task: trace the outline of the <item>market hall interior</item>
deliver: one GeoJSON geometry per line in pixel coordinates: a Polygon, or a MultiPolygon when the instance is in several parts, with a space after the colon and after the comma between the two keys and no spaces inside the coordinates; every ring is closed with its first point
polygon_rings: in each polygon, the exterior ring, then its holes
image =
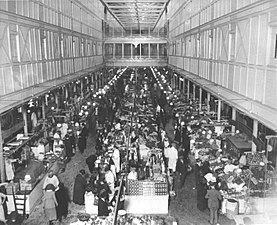
{"type": "Polygon", "coordinates": [[[274,224],[277,220],[276,209],[277,163],[277,2],[273,0],[239,0],[235,1],[217,0],[114,0],[1,0],[0,5],[0,178],[0,220],[10,224],[20,223],[29,224],[83,224],[82,220],[92,224],[108,223],[113,224],[144,223],[165,224],[274,224]]]}

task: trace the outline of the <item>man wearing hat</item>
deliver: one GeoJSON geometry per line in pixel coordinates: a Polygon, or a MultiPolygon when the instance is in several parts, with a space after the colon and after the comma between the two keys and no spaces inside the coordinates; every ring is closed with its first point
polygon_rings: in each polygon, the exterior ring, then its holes
{"type": "Polygon", "coordinates": [[[179,188],[182,188],[184,185],[186,178],[188,174],[188,166],[187,161],[182,154],[179,154],[178,161],[177,160],[176,170],[178,173],[180,182],[179,184],[179,188]]]}

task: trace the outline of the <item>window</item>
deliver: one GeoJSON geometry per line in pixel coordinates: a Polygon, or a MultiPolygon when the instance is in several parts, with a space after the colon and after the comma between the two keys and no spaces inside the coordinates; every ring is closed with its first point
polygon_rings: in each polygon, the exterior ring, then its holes
{"type": "Polygon", "coordinates": [[[11,53],[12,61],[15,62],[19,62],[19,57],[20,59],[19,54],[20,56],[19,49],[19,42],[18,29],[18,25],[12,24],[10,24],[10,37],[11,53]]]}
{"type": "Polygon", "coordinates": [[[277,33],[275,36],[275,43],[274,54],[274,58],[277,59],[277,33]]]}
{"type": "Polygon", "coordinates": [[[60,41],[61,51],[60,55],[61,53],[61,57],[64,57],[64,39],[63,41],[64,37],[62,33],[60,36],[60,41]]]}
{"type": "Polygon", "coordinates": [[[42,57],[43,61],[45,59],[47,59],[47,45],[46,41],[47,43],[46,36],[46,31],[42,30],[41,31],[40,37],[41,39],[41,49],[42,57]]]}

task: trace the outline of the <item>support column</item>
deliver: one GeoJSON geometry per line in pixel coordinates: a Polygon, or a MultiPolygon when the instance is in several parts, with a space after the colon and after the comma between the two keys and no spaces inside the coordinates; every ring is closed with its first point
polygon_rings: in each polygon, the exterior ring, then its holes
{"type": "Polygon", "coordinates": [[[46,118],[46,114],[45,105],[46,107],[45,101],[45,97],[43,96],[41,97],[42,103],[42,119],[45,120],[46,118]]]}
{"type": "MultiPolygon", "coordinates": [[[[57,92],[55,93],[54,94],[55,98],[55,102],[57,106],[57,109],[59,109],[59,97],[57,92]]],[[[75,87],[76,87],[76,86],[75,85],[75,87]]],[[[76,91],[75,90],[75,92],[76,92],[76,91]]]]}
{"type": "Polygon", "coordinates": [[[210,112],[210,102],[211,96],[209,92],[207,92],[207,112],[210,112]]]}
{"type": "Polygon", "coordinates": [[[131,44],[131,60],[133,57],[133,44],[131,44]]]}
{"type": "MultiPolygon", "coordinates": [[[[44,137],[47,137],[47,132],[45,128],[45,126],[46,120],[45,122],[46,118],[46,112],[45,107],[46,109],[45,101],[45,97],[43,96],[41,97],[42,103],[42,112],[43,126],[42,128],[44,132],[44,137]]],[[[66,85],[65,87],[66,89],[64,90],[67,90],[66,85]]]]}
{"type": "MultiPolygon", "coordinates": [[[[257,120],[253,120],[253,135],[256,139],[258,135],[258,121],[257,120]]],[[[253,140],[252,142],[252,151],[254,154],[257,150],[257,147],[255,143],[254,142],[253,140]]]]}
{"type": "Polygon", "coordinates": [[[28,134],[28,128],[27,113],[27,109],[26,105],[23,105],[22,108],[22,113],[24,124],[24,136],[27,136],[28,134]]]}
{"type": "Polygon", "coordinates": [[[190,82],[191,81],[187,80],[187,98],[190,99],[190,82]]]}
{"type": "MultiPolygon", "coordinates": [[[[235,121],[236,121],[236,108],[234,107],[232,107],[232,120],[235,121]]],[[[236,128],[233,124],[231,128],[232,135],[235,134],[235,133],[236,129],[235,131],[236,128]]]]}
{"type": "Polygon", "coordinates": [[[142,42],[140,45],[140,58],[141,60],[141,56],[142,46],[142,42]]]}
{"type": "Polygon", "coordinates": [[[2,138],[1,119],[0,122],[0,169],[1,183],[4,183],[5,181],[5,162],[3,152],[3,143],[4,145],[2,138]]]}
{"type": "Polygon", "coordinates": [[[84,89],[83,91],[84,87],[83,80],[82,77],[80,81],[81,91],[81,98],[84,98],[84,89]]]}
{"type": "Polygon", "coordinates": [[[150,43],[148,43],[148,58],[152,57],[151,56],[150,49],[150,43]]]}
{"type": "Polygon", "coordinates": [[[113,59],[115,59],[115,43],[113,43],[113,59]]]}
{"type": "Polygon", "coordinates": [[[203,110],[202,109],[202,89],[200,86],[199,91],[199,111],[203,110]]]}
{"type": "Polygon", "coordinates": [[[122,58],[124,58],[124,43],[122,43],[122,58]]]}
{"type": "Polygon", "coordinates": [[[193,84],[193,101],[195,101],[195,97],[196,93],[195,94],[196,90],[196,86],[197,85],[193,84]]]}
{"type": "Polygon", "coordinates": [[[67,100],[69,96],[68,87],[66,84],[64,88],[65,88],[65,99],[67,100]]]}
{"type": "Polygon", "coordinates": [[[157,43],[157,59],[159,59],[159,43],[157,43]]]}
{"type": "Polygon", "coordinates": [[[218,99],[218,103],[217,114],[217,121],[220,122],[221,118],[221,101],[222,100],[218,99]]]}

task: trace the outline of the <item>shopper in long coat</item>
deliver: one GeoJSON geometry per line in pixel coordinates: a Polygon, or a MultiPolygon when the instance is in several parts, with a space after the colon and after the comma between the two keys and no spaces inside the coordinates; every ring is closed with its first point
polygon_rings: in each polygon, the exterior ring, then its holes
{"type": "Polygon", "coordinates": [[[108,201],[108,194],[105,189],[102,189],[100,192],[99,196],[98,205],[98,216],[107,216],[109,215],[108,204],[109,204],[108,201]]]}
{"type": "Polygon", "coordinates": [[[57,217],[61,222],[62,218],[66,218],[68,213],[68,205],[70,201],[68,190],[64,185],[65,184],[61,183],[59,185],[59,189],[60,190],[56,191],[56,197],[58,204],[56,209],[57,213],[57,217]]]}
{"type": "Polygon", "coordinates": [[[87,138],[88,134],[88,130],[85,125],[86,124],[82,124],[81,133],[80,131],[78,142],[78,147],[80,152],[83,153],[86,147],[87,138]]]}
{"type": "Polygon", "coordinates": [[[73,155],[73,147],[72,142],[69,136],[69,134],[66,134],[65,137],[64,142],[66,157],[68,158],[68,162],[70,160],[73,155]]]}
{"type": "Polygon", "coordinates": [[[87,182],[84,176],[86,175],[85,170],[80,170],[80,173],[76,176],[74,185],[73,194],[73,201],[75,204],[84,205],[84,196],[86,188],[87,182]]]}
{"type": "Polygon", "coordinates": [[[53,184],[48,184],[45,189],[46,190],[43,197],[43,206],[46,218],[47,218],[47,221],[49,221],[49,225],[52,225],[52,222],[57,219],[56,208],[56,207],[58,204],[55,195],[55,191],[54,193],[55,188],[53,184]]]}

